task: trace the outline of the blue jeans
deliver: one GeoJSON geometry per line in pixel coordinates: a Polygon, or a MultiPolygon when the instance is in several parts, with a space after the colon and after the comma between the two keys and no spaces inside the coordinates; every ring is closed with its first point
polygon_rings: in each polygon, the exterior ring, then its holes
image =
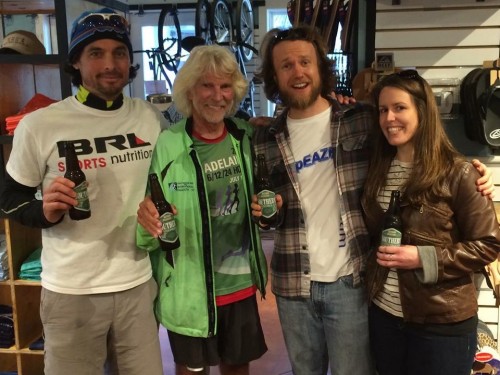
{"type": "Polygon", "coordinates": [[[370,331],[371,343],[378,373],[384,375],[470,375],[476,350],[477,340],[477,330],[455,336],[446,336],[415,329],[405,324],[402,319],[394,316],[382,310],[376,306],[372,306],[369,311],[370,331]]]}
{"type": "Polygon", "coordinates": [[[329,362],[332,375],[344,375],[351,374],[370,375],[374,373],[370,354],[369,343],[368,318],[365,287],[353,287],[353,276],[345,276],[334,282],[329,283],[319,282],[311,282],[311,298],[288,298],[277,296],[278,311],[288,353],[292,366],[293,374],[298,375],[323,375],[327,373],[329,362]]]}

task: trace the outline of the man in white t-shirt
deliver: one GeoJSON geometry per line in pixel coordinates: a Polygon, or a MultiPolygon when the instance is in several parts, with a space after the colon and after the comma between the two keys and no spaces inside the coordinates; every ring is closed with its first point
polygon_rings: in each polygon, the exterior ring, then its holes
{"type": "Polygon", "coordinates": [[[152,311],[157,292],[147,252],[137,249],[135,244],[136,210],[146,191],[147,175],[154,146],[165,120],[158,110],[143,100],[124,97],[122,90],[135,75],[137,68],[133,67],[128,23],[124,18],[110,9],[84,12],[73,24],[67,69],[78,89],[77,94],[26,116],[15,130],[12,152],[6,168],[7,174],[0,200],[2,211],[25,225],[42,228],[41,318],[43,323],[45,343],[45,374],[57,375],[102,374],[107,361],[110,372],[131,375],[163,375],[157,325],[152,311]],[[66,140],[74,143],[81,167],[87,178],[91,217],[77,222],[70,219],[67,211],[77,203],[73,182],[63,177],[66,170],[64,148],[66,140]],[[33,198],[39,185],[42,189],[43,201],[33,198]]]}
{"type": "MultiPolygon", "coordinates": [[[[360,103],[341,106],[330,94],[335,89],[332,61],[328,59],[323,39],[316,30],[307,26],[299,26],[288,30],[273,30],[271,35],[266,35],[261,67],[258,75],[264,80],[266,97],[287,107],[269,127],[258,127],[253,139],[255,153],[265,155],[274,192],[282,196],[283,204],[275,235],[275,243],[271,267],[272,292],[277,296],[278,311],[288,353],[294,374],[325,375],[330,367],[331,375],[362,374],[366,375],[374,373],[369,347],[367,297],[362,283],[370,240],[363,220],[360,199],[368,168],[369,146],[369,135],[374,119],[372,106],[360,103]]],[[[259,217],[261,213],[254,196],[252,215],[259,217]]]]}

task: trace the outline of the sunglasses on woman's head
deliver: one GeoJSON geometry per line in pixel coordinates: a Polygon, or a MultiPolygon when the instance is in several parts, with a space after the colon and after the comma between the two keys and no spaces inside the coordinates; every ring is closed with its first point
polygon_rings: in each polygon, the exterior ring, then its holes
{"type": "Polygon", "coordinates": [[[406,70],[402,70],[398,72],[394,73],[396,75],[402,78],[406,79],[410,79],[417,80],[421,79],[421,77],[416,70],[412,69],[408,69],[406,70]]]}

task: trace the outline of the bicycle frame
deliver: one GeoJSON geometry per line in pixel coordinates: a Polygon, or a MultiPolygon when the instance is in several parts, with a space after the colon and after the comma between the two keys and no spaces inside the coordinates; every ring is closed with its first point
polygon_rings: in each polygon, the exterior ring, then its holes
{"type": "Polygon", "coordinates": [[[197,4],[196,23],[195,28],[197,37],[204,40],[206,44],[217,44],[229,47],[235,55],[236,60],[242,73],[249,83],[249,87],[248,94],[240,104],[240,108],[251,117],[255,116],[254,99],[255,81],[249,80],[245,63],[251,60],[253,54],[257,54],[257,50],[249,42],[253,43],[253,11],[250,0],[237,0],[237,7],[236,23],[238,28],[235,33],[237,38],[233,38],[233,29],[231,15],[232,11],[231,4],[224,0],[214,0],[212,3],[207,0],[198,0],[197,4]],[[207,35],[207,29],[210,35],[207,35]]]}

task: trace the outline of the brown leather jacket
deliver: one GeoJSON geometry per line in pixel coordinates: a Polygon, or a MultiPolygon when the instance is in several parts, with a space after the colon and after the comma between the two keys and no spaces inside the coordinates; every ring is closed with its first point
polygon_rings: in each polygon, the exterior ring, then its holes
{"type": "MultiPolygon", "coordinates": [[[[470,163],[464,162],[458,164],[449,181],[450,198],[433,205],[426,204],[416,207],[403,202],[401,208],[404,227],[403,244],[422,246],[433,246],[437,256],[437,283],[423,284],[416,274],[422,270],[408,270],[398,269],[400,295],[404,319],[416,323],[448,323],[462,321],[475,315],[477,311],[476,289],[473,280],[473,273],[497,258],[497,254],[500,250],[500,228],[495,215],[493,203],[476,191],[475,183],[480,175],[470,163]]],[[[362,203],[366,223],[372,239],[373,251],[368,261],[366,279],[370,301],[379,293],[387,277],[389,268],[379,266],[376,262],[376,250],[378,246],[383,212],[378,202],[368,202],[363,196],[362,203]]]]}

